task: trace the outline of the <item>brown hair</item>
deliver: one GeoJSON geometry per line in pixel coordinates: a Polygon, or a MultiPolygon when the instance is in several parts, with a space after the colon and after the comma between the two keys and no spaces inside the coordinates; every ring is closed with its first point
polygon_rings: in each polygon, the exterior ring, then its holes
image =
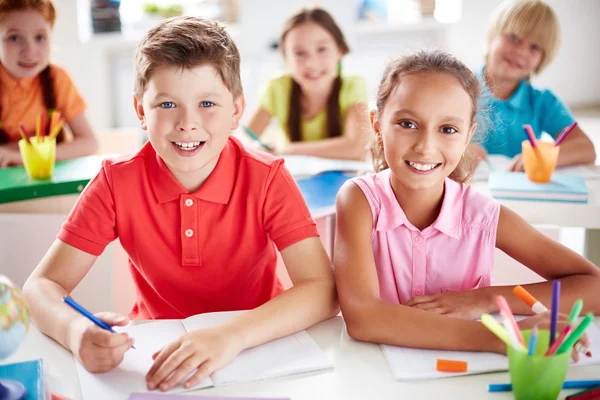
{"type": "MultiPolygon", "coordinates": [[[[283,30],[280,37],[280,43],[283,52],[285,39],[289,32],[293,29],[305,23],[310,22],[316,23],[332,35],[340,52],[345,55],[350,51],[343,34],[341,30],[332,17],[328,12],[321,8],[314,7],[312,8],[303,8],[293,15],[285,22],[283,30]]],[[[330,95],[327,103],[326,124],[328,137],[333,137],[340,136],[342,132],[341,110],[339,104],[339,94],[342,83],[341,77],[338,75],[334,81],[330,95]]],[[[291,142],[302,141],[301,114],[301,87],[296,81],[292,79],[292,87],[290,95],[290,100],[287,125],[289,138],[291,142]]]]}
{"type": "Polygon", "coordinates": [[[222,24],[197,17],[184,16],[167,19],[148,31],[137,48],[135,59],[135,71],[134,94],[141,100],[151,75],[156,68],[165,65],[176,66],[184,68],[193,68],[203,64],[211,64],[217,71],[226,86],[235,98],[243,93],[240,75],[240,55],[237,47],[222,24]]]}
{"type": "MultiPolygon", "coordinates": [[[[0,0],[0,20],[4,19],[8,13],[15,11],[31,9],[39,12],[49,23],[52,29],[56,19],[56,11],[52,0],[0,0]]],[[[56,109],[56,101],[54,87],[51,72],[51,67],[49,64],[40,74],[40,81],[42,89],[45,106],[48,111],[56,109]]],[[[8,142],[9,138],[0,125],[0,144],[8,142]]],[[[58,143],[64,139],[64,131],[61,131],[57,138],[58,143]]],[[[1,115],[1,107],[0,112],[1,115]]]]}
{"type": "Polygon", "coordinates": [[[493,40],[499,35],[507,33],[513,33],[518,36],[534,42],[540,46],[543,52],[540,63],[534,72],[538,75],[555,57],[560,44],[560,28],[558,20],[554,12],[550,6],[543,1],[537,0],[505,0],[494,10],[490,18],[486,47],[484,52],[486,60],[488,55],[490,46],[493,40]]]}
{"type": "MultiPolygon", "coordinates": [[[[395,87],[401,83],[401,78],[406,75],[418,73],[447,74],[456,77],[470,97],[472,101],[471,123],[474,123],[477,112],[477,105],[481,90],[481,86],[474,73],[455,57],[445,52],[438,50],[427,51],[422,50],[410,55],[393,60],[386,66],[377,93],[376,110],[377,114],[381,115],[388,99],[395,87]]],[[[474,164],[470,157],[465,155],[449,177],[457,182],[464,183],[470,178],[474,169],[474,164]]],[[[374,138],[369,146],[375,171],[378,172],[388,168],[384,155],[383,148],[374,138]]]]}

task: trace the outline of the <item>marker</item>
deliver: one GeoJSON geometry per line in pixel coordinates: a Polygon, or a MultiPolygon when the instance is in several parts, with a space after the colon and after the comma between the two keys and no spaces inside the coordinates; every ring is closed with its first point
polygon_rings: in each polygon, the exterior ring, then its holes
{"type": "Polygon", "coordinates": [[[574,330],[565,340],[560,346],[556,352],[557,354],[561,354],[571,349],[580,338],[583,334],[585,330],[592,322],[595,316],[591,313],[588,313],[574,330]]]}
{"type": "Polygon", "coordinates": [[[504,327],[495,319],[491,315],[487,314],[482,314],[481,318],[481,322],[493,333],[504,342],[505,342],[507,346],[513,346],[511,341],[508,333],[504,327]]]}
{"type": "Polygon", "coordinates": [[[529,306],[535,314],[540,314],[548,311],[548,309],[540,302],[521,286],[517,286],[513,289],[513,293],[529,306]]]}
{"type": "MultiPolygon", "coordinates": [[[[515,338],[521,346],[525,346],[524,340],[516,321],[505,298],[502,296],[497,296],[496,301],[498,306],[501,314],[506,324],[504,325],[511,336],[511,329],[514,333],[515,338]]],[[[514,348],[517,349],[518,346],[514,348]]]]}
{"type": "MultiPolygon", "coordinates": [[[[76,311],[94,323],[94,324],[103,329],[109,331],[113,333],[118,333],[114,329],[103,321],[99,319],[92,314],[82,306],[80,305],[68,295],[63,296],[63,301],[70,306],[76,311]]],[[[134,350],[135,348],[133,345],[132,347],[134,350]]]]}
{"type": "Polygon", "coordinates": [[[264,143],[260,138],[245,125],[242,125],[242,128],[245,132],[249,136],[254,140],[258,142],[260,146],[264,148],[265,150],[269,151],[272,149],[264,143]]]}
{"type": "Polygon", "coordinates": [[[536,346],[538,333],[538,328],[537,323],[533,328],[531,332],[530,337],[528,348],[528,356],[533,356],[535,353],[536,346]]]}
{"type": "MultiPolygon", "coordinates": [[[[563,384],[562,389],[580,389],[593,388],[600,385],[600,380],[581,380],[577,381],[576,380],[572,381],[565,381],[563,384]]],[[[505,392],[512,391],[512,384],[490,384],[488,390],[490,392],[505,392]]]]}
{"type": "Polygon", "coordinates": [[[579,298],[574,304],[572,308],[571,312],[567,321],[567,325],[560,335],[547,351],[546,356],[550,356],[554,354],[565,339],[572,329],[580,313],[583,306],[583,301],[579,298]]]}
{"type": "Polygon", "coordinates": [[[557,326],[559,309],[560,289],[561,287],[560,280],[554,280],[552,283],[552,297],[550,329],[549,345],[552,345],[556,339],[557,326]]]}
{"type": "Polygon", "coordinates": [[[451,372],[460,373],[467,372],[467,362],[464,361],[452,360],[437,359],[436,366],[436,370],[443,372],[451,372]]]}

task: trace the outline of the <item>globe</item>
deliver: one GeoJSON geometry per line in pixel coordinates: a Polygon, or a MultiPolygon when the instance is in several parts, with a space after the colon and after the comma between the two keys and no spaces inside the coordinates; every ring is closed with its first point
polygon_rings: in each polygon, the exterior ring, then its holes
{"type": "MultiPolygon", "coordinates": [[[[0,360],[5,359],[15,351],[24,340],[29,328],[29,317],[24,297],[18,287],[12,284],[7,277],[0,275],[0,360]]],[[[0,379],[0,399],[24,399],[26,394],[23,385],[16,381],[0,379]]]]}

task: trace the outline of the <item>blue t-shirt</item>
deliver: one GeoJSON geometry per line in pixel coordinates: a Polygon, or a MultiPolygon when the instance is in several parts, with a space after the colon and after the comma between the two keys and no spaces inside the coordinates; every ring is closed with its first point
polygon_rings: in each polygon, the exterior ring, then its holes
{"type": "Polygon", "coordinates": [[[523,79],[509,99],[505,100],[497,99],[483,80],[483,68],[477,75],[483,87],[480,102],[478,121],[482,121],[485,131],[482,144],[489,154],[501,154],[511,157],[521,153],[521,142],[527,138],[522,126],[526,124],[530,124],[538,140],[544,132],[554,137],[566,127],[574,122],[574,118],[565,104],[548,89],[540,90],[533,87],[528,80],[523,79]]]}

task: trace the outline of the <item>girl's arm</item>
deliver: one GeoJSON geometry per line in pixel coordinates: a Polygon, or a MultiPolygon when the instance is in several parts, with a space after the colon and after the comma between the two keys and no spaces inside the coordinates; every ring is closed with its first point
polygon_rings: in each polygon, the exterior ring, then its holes
{"type": "Polygon", "coordinates": [[[362,103],[356,103],[348,108],[345,125],[345,131],[342,136],[315,141],[307,142],[297,142],[291,143],[283,149],[283,154],[290,154],[307,155],[331,158],[361,160],[365,158],[367,154],[368,134],[369,130],[368,113],[367,105],[362,103]]]}
{"type": "Polygon", "coordinates": [[[405,306],[384,301],[380,297],[379,284],[372,246],[373,217],[368,204],[361,190],[354,183],[346,183],[338,193],[336,219],[337,223],[334,258],[335,275],[340,304],[349,335],[355,339],[373,342],[412,347],[435,349],[502,352],[506,347],[480,323],[448,317],[405,306]]]}
{"type": "MultiPolygon", "coordinates": [[[[549,281],[557,279],[561,279],[560,312],[568,315],[573,304],[577,299],[582,298],[584,302],[583,312],[590,312],[600,315],[600,298],[597,294],[600,290],[600,269],[586,259],[540,232],[508,208],[501,206],[497,231],[496,246],[508,255],[549,281]]],[[[478,318],[483,312],[493,313],[499,311],[496,302],[496,297],[500,295],[505,296],[514,314],[532,314],[532,310],[512,293],[514,286],[492,286],[486,288],[418,297],[410,300],[407,304],[416,308],[468,319],[478,318]]],[[[552,290],[551,282],[523,285],[535,297],[550,310],[552,290]]]]}
{"type": "Polygon", "coordinates": [[[98,153],[98,142],[92,128],[83,112],[82,112],[71,120],[68,124],[73,134],[73,140],[70,142],[63,142],[58,144],[56,150],[56,160],[65,160],[98,153]]]}
{"type": "MultiPolygon", "coordinates": [[[[584,301],[584,312],[591,312],[595,314],[600,314],[600,298],[597,294],[600,290],[600,269],[588,260],[568,248],[544,235],[511,210],[502,205],[499,218],[496,246],[508,255],[549,281],[556,279],[561,279],[561,298],[560,311],[568,315],[574,302],[581,297],[584,301]]],[[[500,294],[505,296],[514,312],[521,314],[531,314],[531,310],[512,294],[512,286],[506,287],[490,287],[481,290],[495,296],[500,294]]],[[[523,286],[550,309],[551,303],[551,281],[523,286]]],[[[494,307],[493,311],[497,311],[494,301],[494,307]]]]}
{"type": "Polygon", "coordinates": [[[247,126],[253,133],[260,137],[264,132],[270,121],[272,117],[268,111],[261,107],[259,107],[252,116],[247,126]]]}
{"type": "Polygon", "coordinates": [[[579,164],[594,164],[596,160],[596,154],[594,146],[592,142],[586,134],[585,134],[578,125],[561,144],[559,155],[557,162],[557,166],[565,166],[579,164]]]}

